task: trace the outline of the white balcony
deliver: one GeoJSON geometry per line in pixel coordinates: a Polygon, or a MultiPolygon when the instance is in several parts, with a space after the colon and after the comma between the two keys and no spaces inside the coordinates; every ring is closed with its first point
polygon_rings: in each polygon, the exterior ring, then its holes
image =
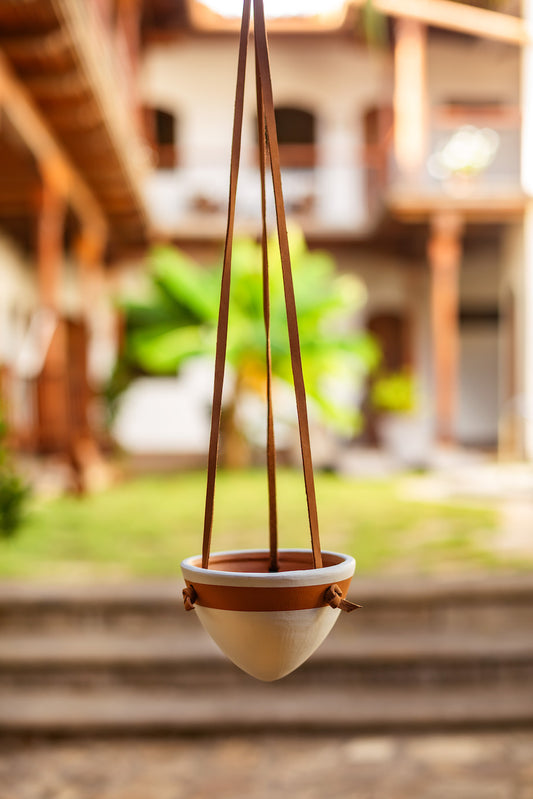
{"type": "MultiPolygon", "coordinates": [[[[153,225],[156,230],[171,235],[220,237],[224,234],[227,208],[229,176],[229,166],[179,166],[173,169],[153,171],[146,183],[146,198],[153,225]]],[[[281,170],[287,216],[297,221],[305,230],[326,234],[353,233],[363,229],[368,219],[364,170],[340,165],[287,168],[281,170]]],[[[237,202],[237,229],[246,232],[256,232],[260,218],[260,178],[258,168],[251,166],[240,169],[237,202]]],[[[269,196],[268,205],[270,222],[274,223],[273,199],[269,196]]]]}
{"type": "Polygon", "coordinates": [[[520,171],[520,121],[517,108],[501,106],[476,113],[476,108],[469,113],[455,114],[449,109],[436,109],[431,118],[426,138],[427,144],[427,154],[418,172],[403,175],[397,167],[391,148],[388,158],[389,187],[388,196],[393,203],[419,205],[424,202],[429,206],[433,203],[445,202],[452,206],[483,210],[513,208],[521,204],[520,171]]]}

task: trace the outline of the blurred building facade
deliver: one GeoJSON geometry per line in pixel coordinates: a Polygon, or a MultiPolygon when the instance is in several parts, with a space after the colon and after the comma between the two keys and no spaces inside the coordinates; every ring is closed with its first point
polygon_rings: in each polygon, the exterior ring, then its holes
{"type": "MultiPolygon", "coordinates": [[[[386,372],[415,374],[421,402],[407,436],[426,432],[439,441],[498,448],[511,457],[533,457],[533,353],[528,329],[532,299],[533,242],[526,189],[529,67],[527,22],[511,4],[504,14],[479,5],[418,0],[405,8],[401,2],[375,0],[371,19],[354,0],[341,13],[312,18],[271,20],[270,48],[287,211],[304,229],[310,246],[332,250],[342,270],[357,272],[369,287],[364,322],[382,344],[386,372]]],[[[220,17],[195,0],[33,0],[0,3],[0,363],[3,405],[16,446],[34,451],[73,453],[91,436],[91,395],[109,373],[118,345],[117,326],[109,301],[122,265],[140,263],[149,240],[171,241],[202,258],[220,252],[225,226],[238,22],[220,17]]],[[[237,216],[238,230],[255,234],[260,213],[253,69],[250,63],[237,216]]]]}
{"type": "Polygon", "coordinates": [[[141,5],[133,2],[31,0],[25,3],[1,2],[0,7],[0,354],[2,412],[8,422],[12,443],[21,450],[67,456],[77,470],[83,470],[83,461],[96,455],[95,424],[91,418],[93,394],[108,375],[116,354],[117,334],[115,315],[110,306],[112,265],[133,255],[137,258],[147,239],[147,218],[142,190],[142,174],[147,162],[136,93],[141,5]]]}
{"type": "MultiPolygon", "coordinates": [[[[428,0],[405,8],[402,3],[374,4],[376,19],[366,21],[358,3],[347,4],[340,16],[272,20],[270,43],[274,93],[288,213],[302,226],[311,245],[332,250],[342,269],[358,272],[369,289],[364,321],[382,343],[386,371],[415,373],[420,397],[415,427],[412,416],[405,432],[411,437],[429,429],[439,441],[494,448],[514,457],[533,456],[527,432],[527,387],[526,322],[526,201],[522,183],[521,146],[523,135],[522,52],[526,38],[524,19],[510,14],[454,3],[437,7],[428,0]]],[[[145,45],[139,84],[158,164],[147,184],[147,202],[157,234],[201,255],[219,246],[224,232],[236,58],[236,20],[223,19],[196,3],[170,3],[158,0],[145,15],[145,45]]],[[[253,67],[250,63],[237,218],[240,231],[255,232],[259,210],[253,67]]]]}

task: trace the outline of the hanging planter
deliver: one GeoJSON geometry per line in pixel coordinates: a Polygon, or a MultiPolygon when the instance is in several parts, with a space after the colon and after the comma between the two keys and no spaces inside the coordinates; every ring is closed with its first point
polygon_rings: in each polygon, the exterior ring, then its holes
{"type": "Polygon", "coordinates": [[[181,566],[186,583],[183,593],[186,610],[195,609],[204,628],[227,656],[242,669],[258,679],[272,681],[288,674],[304,662],[327,636],[342,610],[350,611],[359,606],[347,601],[346,596],[356,561],[349,555],[321,551],[306,402],[283,195],[264,15],[263,0],[254,0],[254,31],[257,111],[261,174],[263,304],[266,338],[267,426],[267,459],[269,506],[269,550],[243,550],[210,554],[229,312],[232,245],[243,114],[246,59],[250,22],[251,0],[244,0],[240,39],[231,159],[228,216],[220,299],[202,553],[184,560],[181,566]],[[273,423],[269,280],[267,244],[265,169],[268,161],[271,169],[284,288],[291,359],[296,401],[311,542],[310,550],[278,550],[274,427],[273,423]]]}
{"type": "Polygon", "coordinates": [[[256,678],[266,681],[276,680],[291,672],[304,662],[326,638],[336,621],[355,567],[355,560],[347,555],[329,552],[322,552],[323,567],[313,569],[312,552],[305,550],[280,550],[279,555],[279,572],[269,572],[269,551],[240,551],[212,554],[209,569],[202,569],[200,557],[192,557],[182,562],[182,569],[187,585],[185,595],[188,602],[192,599],[202,625],[225,654],[239,667],[256,678]]]}

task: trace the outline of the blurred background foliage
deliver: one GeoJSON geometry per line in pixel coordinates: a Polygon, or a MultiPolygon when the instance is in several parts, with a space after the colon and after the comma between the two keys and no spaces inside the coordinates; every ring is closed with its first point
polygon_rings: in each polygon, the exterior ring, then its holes
{"type": "Polygon", "coordinates": [[[18,473],[12,460],[7,443],[7,426],[0,410],[0,536],[10,536],[14,534],[23,520],[30,494],[30,487],[18,473]]]}
{"type": "MultiPolygon", "coordinates": [[[[338,273],[332,255],[322,251],[310,251],[300,230],[293,228],[289,233],[293,277],[297,307],[301,350],[306,390],[321,418],[336,431],[352,436],[357,427],[359,417],[356,400],[349,406],[343,398],[347,386],[353,392],[362,385],[367,374],[379,364],[379,350],[373,338],[357,327],[357,316],[366,301],[366,288],[356,276],[338,273]]],[[[220,290],[221,264],[203,267],[179,250],[168,245],[153,248],[149,257],[150,289],[145,299],[121,299],[121,305],[125,318],[126,342],[108,393],[113,402],[137,374],[175,375],[189,359],[202,355],[214,357],[220,290]]],[[[237,238],[233,244],[231,298],[227,353],[227,361],[233,372],[232,397],[225,403],[222,432],[227,465],[240,466],[249,462],[237,411],[245,391],[266,398],[265,351],[260,244],[251,238],[237,238]]],[[[276,239],[271,238],[268,245],[270,279],[272,370],[276,380],[293,386],[280,257],[276,239]]]]}

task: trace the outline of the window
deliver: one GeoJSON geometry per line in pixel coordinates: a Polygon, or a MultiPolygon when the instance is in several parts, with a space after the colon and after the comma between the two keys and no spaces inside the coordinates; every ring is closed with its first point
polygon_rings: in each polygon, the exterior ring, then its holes
{"type": "Polygon", "coordinates": [[[279,146],[281,166],[287,168],[314,168],[316,161],[316,146],[315,118],[313,114],[305,110],[291,107],[277,107],[275,111],[275,115],[279,146]]]}
{"type": "Polygon", "coordinates": [[[177,120],[174,114],[161,109],[148,108],[145,113],[146,121],[147,134],[155,154],[156,165],[158,169],[170,169],[177,165],[177,149],[176,145],[177,135],[177,120]]]}

